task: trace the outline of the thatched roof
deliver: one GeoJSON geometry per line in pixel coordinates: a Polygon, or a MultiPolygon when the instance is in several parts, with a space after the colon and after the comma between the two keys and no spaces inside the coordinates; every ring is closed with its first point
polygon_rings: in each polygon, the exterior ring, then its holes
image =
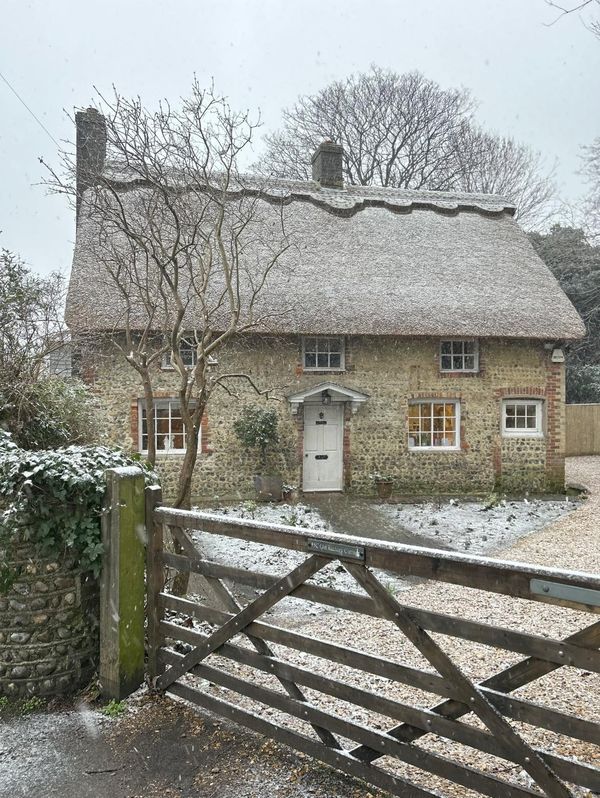
{"type": "MultiPolygon", "coordinates": [[[[277,180],[252,191],[259,193],[258,209],[281,208],[293,243],[271,275],[258,306],[259,316],[274,311],[268,330],[284,333],[374,334],[416,336],[463,336],[552,339],[572,339],[584,336],[584,326],[578,314],[513,217],[515,207],[497,196],[441,192],[400,190],[349,186],[341,190],[321,188],[318,183],[277,180]]],[[[85,200],[80,215],[67,307],[67,320],[72,329],[112,329],[122,316],[122,305],[98,258],[96,222],[86,213],[85,200]]],[[[143,191],[132,184],[123,193],[143,191]]],[[[260,257],[259,251],[245,253],[249,257],[260,257]]]]}

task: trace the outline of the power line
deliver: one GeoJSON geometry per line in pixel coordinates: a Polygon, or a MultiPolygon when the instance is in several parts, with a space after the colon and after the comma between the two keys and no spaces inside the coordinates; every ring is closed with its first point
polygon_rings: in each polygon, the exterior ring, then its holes
{"type": "Polygon", "coordinates": [[[22,98],[16,90],[10,83],[6,77],[0,72],[0,77],[34,119],[56,145],[60,149],[61,145],[59,143],[49,131],[43,123],[33,111],[22,98]]]}

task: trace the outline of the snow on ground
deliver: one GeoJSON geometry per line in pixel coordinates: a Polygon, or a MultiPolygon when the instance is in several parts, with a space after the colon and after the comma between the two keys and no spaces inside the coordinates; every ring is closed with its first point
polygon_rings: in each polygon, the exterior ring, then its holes
{"type": "Polygon", "coordinates": [[[434,548],[438,542],[458,551],[480,554],[488,554],[508,547],[524,536],[541,529],[558,518],[578,508],[582,501],[567,497],[563,500],[542,500],[502,501],[494,506],[480,502],[463,502],[453,499],[447,502],[396,505],[384,504],[378,506],[379,511],[395,519],[399,526],[412,533],[431,538],[434,548]]]}
{"type": "MultiPolygon", "coordinates": [[[[435,503],[393,504],[374,502],[370,505],[388,523],[397,523],[399,532],[410,533],[422,540],[429,537],[431,548],[442,547],[477,554],[494,552],[507,547],[526,535],[540,529],[559,517],[576,509],[580,502],[571,500],[554,501],[532,500],[501,502],[492,508],[481,502],[461,502],[453,500],[435,503]]],[[[244,569],[281,576],[290,571],[305,559],[304,553],[212,534],[193,533],[196,544],[208,560],[244,569]]],[[[332,527],[310,503],[286,504],[265,504],[253,502],[244,502],[240,504],[210,508],[210,512],[267,523],[288,525],[316,531],[332,531],[332,527]]],[[[333,562],[317,573],[310,581],[320,586],[355,592],[362,592],[354,580],[339,563],[333,562]]],[[[323,605],[308,603],[299,599],[288,598],[268,614],[319,615],[328,611],[323,605]]],[[[388,589],[396,593],[410,589],[417,580],[379,571],[377,575],[388,589]]],[[[234,592],[240,599],[251,600],[262,591],[234,584],[234,592]]],[[[338,525],[335,531],[342,531],[338,525]]]]}

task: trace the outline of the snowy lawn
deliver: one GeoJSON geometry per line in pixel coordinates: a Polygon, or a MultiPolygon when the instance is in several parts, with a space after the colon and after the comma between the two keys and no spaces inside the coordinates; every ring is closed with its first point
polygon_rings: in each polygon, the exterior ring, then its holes
{"type": "MultiPolygon", "coordinates": [[[[397,526],[399,532],[412,534],[421,542],[428,537],[432,548],[441,546],[459,551],[480,554],[500,551],[530,533],[540,529],[559,517],[576,509],[580,502],[569,499],[560,501],[503,501],[492,507],[482,502],[460,502],[456,500],[408,504],[368,503],[368,510],[385,521],[387,528],[397,526]]],[[[210,560],[244,569],[282,576],[301,563],[305,556],[298,552],[238,539],[209,534],[192,533],[202,554],[210,560]]],[[[245,503],[212,507],[210,512],[267,523],[288,525],[316,531],[344,531],[340,526],[328,523],[310,503],[284,504],[245,503]]],[[[340,564],[333,562],[315,575],[311,581],[318,585],[356,592],[358,586],[340,564]]],[[[275,611],[317,615],[326,611],[325,607],[290,598],[275,611]]],[[[378,575],[387,588],[395,593],[409,589],[415,579],[401,578],[383,571],[378,575]]],[[[234,584],[234,591],[239,598],[252,599],[262,591],[234,584]]],[[[364,507],[364,500],[357,500],[357,513],[364,507]]]]}
{"type": "Polygon", "coordinates": [[[481,554],[489,554],[510,547],[519,539],[546,526],[558,518],[577,509],[581,504],[581,499],[567,498],[563,500],[543,500],[501,501],[494,506],[481,502],[462,502],[454,499],[444,502],[429,502],[421,504],[378,505],[378,510],[397,521],[398,525],[413,534],[431,538],[433,547],[440,543],[457,551],[481,554]]]}

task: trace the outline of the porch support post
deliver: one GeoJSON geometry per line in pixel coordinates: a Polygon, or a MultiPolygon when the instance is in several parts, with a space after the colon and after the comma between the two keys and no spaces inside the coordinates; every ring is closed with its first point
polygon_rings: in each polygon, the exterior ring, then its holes
{"type": "Polygon", "coordinates": [[[102,524],[102,540],[104,548],[102,572],[100,582],[100,665],[99,676],[102,693],[105,697],[120,700],[135,691],[144,681],[144,621],[145,509],[143,472],[138,467],[120,467],[107,470],[106,475],[107,486],[102,524]]]}

